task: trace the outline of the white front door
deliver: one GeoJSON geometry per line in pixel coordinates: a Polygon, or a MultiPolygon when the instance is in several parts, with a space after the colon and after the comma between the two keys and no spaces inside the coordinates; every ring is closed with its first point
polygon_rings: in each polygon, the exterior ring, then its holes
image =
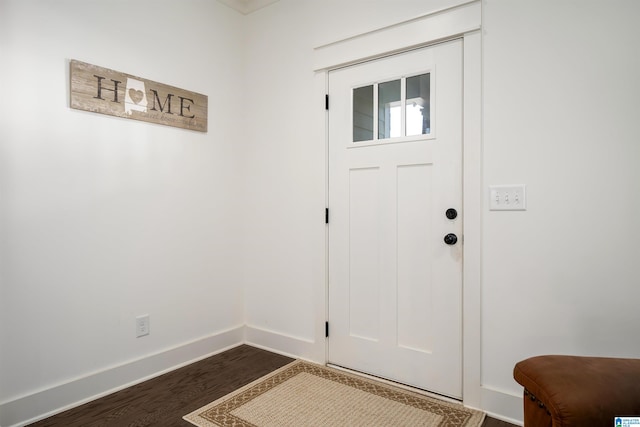
{"type": "Polygon", "coordinates": [[[462,398],[462,77],[462,40],[448,42],[329,72],[329,328],[329,363],[381,377],[456,398],[462,398]]]}

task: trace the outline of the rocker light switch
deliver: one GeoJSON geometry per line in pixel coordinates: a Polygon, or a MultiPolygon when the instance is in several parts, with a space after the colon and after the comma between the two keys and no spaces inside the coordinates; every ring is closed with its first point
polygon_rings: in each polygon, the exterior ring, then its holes
{"type": "Polygon", "coordinates": [[[515,211],[516,210],[526,210],[526,193],[524,184],[520,184],[518,185],[499,185],[489,186],[490,210],[494,211],[499,210],[515,211]]]}

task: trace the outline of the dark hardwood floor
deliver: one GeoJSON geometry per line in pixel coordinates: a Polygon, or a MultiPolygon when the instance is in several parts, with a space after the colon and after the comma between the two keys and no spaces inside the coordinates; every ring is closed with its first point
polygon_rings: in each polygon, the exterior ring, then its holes
{"type": "Polygon", "coordinates": [[[517,427],[513,424],[510,424],[510,423],[495,419],[494,418],[486,417],[482,425],[482,427],[517,427]]]}
{"type": "MultiPolygon", "coordinates": [[[[30,425],[37,427],[118,427],[175,426],[186,427],[192,425],[182,419],[183,416],[235,390],[292,361],[290,358],[245,345],[227,351],[102,398],[30,425]]],[[[513,427],[513,425],[487,417],[482,427],[513,427]]]]}

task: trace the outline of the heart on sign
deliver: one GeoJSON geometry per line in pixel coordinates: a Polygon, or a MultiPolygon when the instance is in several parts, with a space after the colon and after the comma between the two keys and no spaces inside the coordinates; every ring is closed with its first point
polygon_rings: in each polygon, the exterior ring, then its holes
{"type": "Polygon", "coordinates": [[[129,90],[129,96],[131,99],[135,104],[139,104],[142,99],[143,99],[144,95],[142,91],[131,88],[129,90]]]}

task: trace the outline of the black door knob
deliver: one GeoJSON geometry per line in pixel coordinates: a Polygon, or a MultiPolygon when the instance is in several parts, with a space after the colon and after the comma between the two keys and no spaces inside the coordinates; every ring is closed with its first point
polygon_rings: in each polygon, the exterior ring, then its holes
{"type": "Polygon", "coordinates": [[[444,242],[448,245],[453,245],[457,243],[458,239],[456,235],[452,233],[450,233],[444,236],[444,242]]]}
{"type": "Polygon", "coordinates": [[[455,219],[456,218],[458,214],[456,210],[457,209],[450,208],[448,210],[447,208],[446,214],[445,212],[447,218],[451,220],[455,219]]]}

